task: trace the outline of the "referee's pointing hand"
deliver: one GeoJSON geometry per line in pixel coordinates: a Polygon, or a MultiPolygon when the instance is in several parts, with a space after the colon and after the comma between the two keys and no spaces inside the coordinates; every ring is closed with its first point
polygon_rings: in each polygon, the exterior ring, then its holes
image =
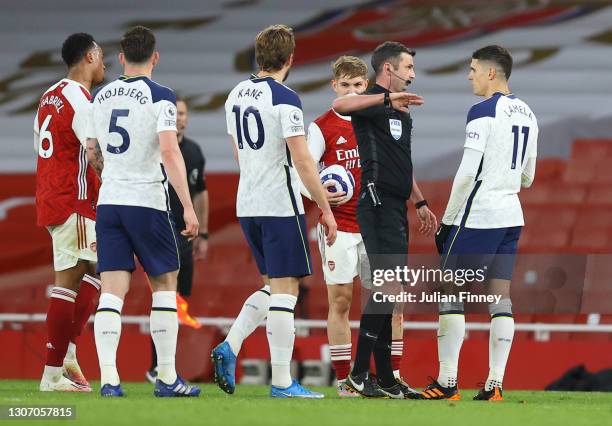
{"type": "Polygon", "coordinates": [[[409,106],[412,105],[418,106],[423,105],[424,99],[420,96],[416,94],[405,92],[397,92],[393,93],[390,93],[389,98],[391,102],[392,107],[396,110],[404,112],[409,112],[409,106]]]}

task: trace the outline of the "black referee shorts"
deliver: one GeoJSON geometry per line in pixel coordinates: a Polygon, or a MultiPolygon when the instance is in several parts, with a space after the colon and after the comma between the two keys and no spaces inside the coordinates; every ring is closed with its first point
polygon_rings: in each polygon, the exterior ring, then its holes
{"type": "Polygon", "coordinates": [[[194,268],[193,255],[193,243],[187,240],[186,238],[179,234],[177,237],[180,263],[180,267],[178,275],[177,290],[180,295],[184,297],[187,297],[191,295],[194,268]]]}
{"type": "Polygon", "coordinates": [[[407,266],[407,257],[409,232],[407,214],[406,199],[378,189],[377,192],[382,205],[375,207],[366,191],[362,191],[359,197],[357,209],[357,217],[360,229],[372,271],[379,269],[394,269],[398,266],[402,267],[407,266]]]}

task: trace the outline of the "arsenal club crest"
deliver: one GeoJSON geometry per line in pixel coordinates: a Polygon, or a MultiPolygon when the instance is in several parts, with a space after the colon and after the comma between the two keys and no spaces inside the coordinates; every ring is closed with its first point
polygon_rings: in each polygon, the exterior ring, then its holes
{"type": "Polygon", "coordinates": [[[335,262],[333,261],[328,261],[328,266],[330,270],[330,271],[334,271],[335,269],[335,262]]]}

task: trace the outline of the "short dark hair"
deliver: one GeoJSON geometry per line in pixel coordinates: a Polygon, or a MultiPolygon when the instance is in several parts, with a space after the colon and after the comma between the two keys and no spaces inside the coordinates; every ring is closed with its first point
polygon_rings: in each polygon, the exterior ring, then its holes
{"type": "Polygon", "coordinates": [[[61,52],[64,63],[70,68],[74,66],[81,61],[82,58],[86,55],[89,50],[95,46],[95,40],[90,34],[84,33],[76,33],[69,36],[63,43],[61,52]]]}
{"type": "Polygon", "coordinates": [[[396,68],[398,67],[400,55],[406,53],[414,57],[416,53],[413,49],[407,47],[403,44],[399,42],[387,41],[376,47],[371,58],[371,64],[374,71],[377,75],[382,71],[382,65],[386,62],[391,63],[396,68]]]}
{"type": "Polygon", "coordinates": [[[135,26],[123,35],[120,42],[121,51],[124,55],[127,62],[137,64],[145,63],[152,55],[155,51],[156,41],[154,34],[150,29],[143,26],[135,26]]]}
{"type": "Polygon", "coordinates": [[[472,59],[491,61],[501,68],[507,81],[510,77],[513,63],[512,57],[507,49],[498,45],[488,45],[473,52],[472,59]]]}

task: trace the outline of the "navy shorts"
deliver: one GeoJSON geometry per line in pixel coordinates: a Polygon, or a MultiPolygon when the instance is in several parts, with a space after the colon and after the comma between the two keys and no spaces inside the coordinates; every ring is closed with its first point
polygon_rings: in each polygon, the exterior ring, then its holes
{"type": "Polygon", "coordinates": [[[312,274],[312,266],[306,230],[306,223],[304,215],[287,217],[240,217],[239,220],[260,272],[262,275],[267,274],[270,278],[301,277],[312,274]]]}
{"type": "Polygon", "coordinates": [[[145,207],[114,205],[101,205],[97,206],[96,225],[98,262],[97,267],[98,272],[125,270],[130,272],[135,269],[134,254],[137,256],[147,274],[151,276],[156,276],[179,269],[180,265],[176,237],[173,224],[168,212],[145,207]]]}
{"type": "Polygon", "coordinates": [[[442,270],[449,269],[454,270],[461,269],[470,270],[485,269],[486,279],[498,279],[511,280],[513,272],[519,238],[522,226],[490,229],[478,229],[453,226],[444,245],[442,257],[442,270]]]}

